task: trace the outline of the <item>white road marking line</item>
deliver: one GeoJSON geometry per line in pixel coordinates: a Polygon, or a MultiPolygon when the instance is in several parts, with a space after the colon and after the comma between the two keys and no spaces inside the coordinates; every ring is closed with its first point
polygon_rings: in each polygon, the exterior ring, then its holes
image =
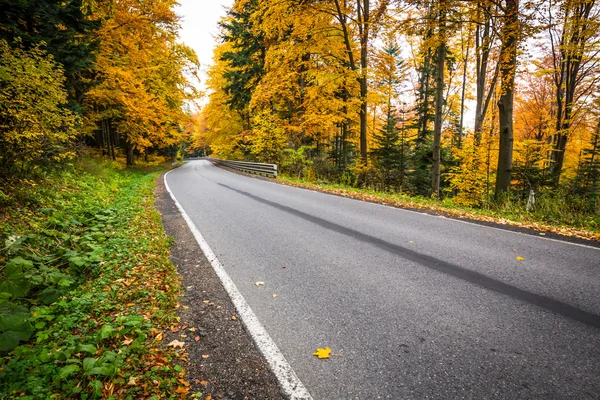
{"type": "Polygon", "coordinates": [[[278,380],[283,392],[291,400],[309,400],[313,399],[277,346],[260,322],[219,261],[201,234],[174,195],[167,182],[167,176],[171,171],[164,174],[164,183],[167,190],[194,236],[199,246],[210,263],[229,295],[243,322],[250,333],[255,343],[266,359],[271,369],[278,380]]]}
{"type": "MultiPolygon", "coordinates": [[[[300,187],[262,180],[256,180],[262,182],[274,185],[305,190],[322,195],[327,195],[349,200],[358,201],[362,203],[375,205],[401,211],[414,213],[431,217],[438,218],[442,217],[448,220],[465,224],[472,225],[479,227],[502,231],[550,241],[582,247],[591,249],[600,250],[600,248],[594,246],[546,237],[541,235],[536,235],[532,233],[527,233],[515,231],[505,228],[492,226],[488,226],[482,223],[478,223],[467,221],[451,216],[443,216],[435,215],[422,211],[411,210],[406,208],[392,206],[375,202],[371,202],[360,199],[338,195],[305,187],[300,187]]],[[[220,169],[232,174],[240,176],[240,175],[233,172],[222,169],[220,169]]],[[[517,228],[528,228],[515,225],[507,225],[517,228]]],[[[200,160],[192,160],[195,161],[202,161],[200,160]]],[[[251,176],[246,176],[251,178],[251,176]]]]}

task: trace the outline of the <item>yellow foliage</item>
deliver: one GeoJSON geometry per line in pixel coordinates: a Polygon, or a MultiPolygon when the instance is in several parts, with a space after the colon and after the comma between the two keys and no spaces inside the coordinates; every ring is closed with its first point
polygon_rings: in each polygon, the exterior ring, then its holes
{"type": "Polygon", "coordinates": [[[100,73],[100,83],[87,93],[85,102],[94,111],[88,121],[94,125],[103,119],[110,119],[120,135],[132,146],[142,152],[148,148],[163,148],[178,142],[182,133],[181,125],[185,123],[187,117],[182,108],[184,103],[197,95],[184,75],[194,74],[197,67],[197,59],[192,50],[183,45],[176,43],[179,18],[173,10],[175,2],[171,0],[155,0],[147,2],[138,0],[124,0],[115,3],[112,12],[99,31],[100,49],[96,62],[96,68],[100,73]]]}
{"type": "Polygon", "coordinates": [[[0,168],[7,170],[35,165],[44,159],[58,161],[74,156],[67,147],[76,135],[74,127],[76,120],[74,115],[63,106],[67,103],[67,94],[63,87],[64,80],[63,69],[52,57],[39,47],[34,47],[27,51],[20,47],[20,42],[16,42],[12,48],[5,40],[0,40],[0,114],[0,168]]]}

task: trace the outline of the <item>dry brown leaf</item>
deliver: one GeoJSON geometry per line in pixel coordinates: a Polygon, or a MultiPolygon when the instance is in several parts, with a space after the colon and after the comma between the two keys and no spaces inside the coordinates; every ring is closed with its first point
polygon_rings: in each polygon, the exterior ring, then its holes
{"type": "Polygon", "coordinates": [[[173,340],[166,346],[170,347],[177,348],[177,347],[182,348],[184,347],[185,343],[177,340],[173,340]]]}
{"type": "Polygon", "coordinates": [[[230,318],[234,321],[238,320],[236,319],[238,318],[234,315],[230,318]]]}
{"type": "Polygon", "coordinates": [[[207,354],[203,354],[200,356],[204,359],[206,359],[210,356],[207,354]]]}

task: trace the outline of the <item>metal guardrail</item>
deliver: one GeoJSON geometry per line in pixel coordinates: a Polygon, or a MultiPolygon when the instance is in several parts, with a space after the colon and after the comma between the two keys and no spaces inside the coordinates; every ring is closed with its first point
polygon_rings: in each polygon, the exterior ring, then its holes
{"type": "Polygon", "coordinates": [[[223,160],[212,158],[203,158],[217,164],[219,164],[231,168],[244,172],[262,175],[270,177],[276,177],[278,169],[276,164],[255,163],[251,162],[231,161],[227,160],[223,160]]]}

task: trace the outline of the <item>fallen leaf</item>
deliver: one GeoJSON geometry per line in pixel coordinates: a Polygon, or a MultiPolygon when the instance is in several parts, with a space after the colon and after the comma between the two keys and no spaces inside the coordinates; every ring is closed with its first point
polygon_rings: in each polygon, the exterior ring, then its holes
{"type": "Polygon", "coordinates": [[[201,385],[206,387],[207,386],[209,382],[205,380],[199,382],[201,385]]]}
{"type": "Polygon", "coordinates": [[[205,400],[212,400],[212,395],[211,397],[210,395],[206,397],[205,400]]]}
{"type": "Polygon", "coordinates": [[[179,336],[182,338],[187,338],[187,335],[183,334],[179,336]]]}
{"type": "Polygon", "coordinates": [[[177,333],[179,330],[179,328],[177,327],[175,327],[170,330],[174,333],[177,333]]]}
{"type": "Polygon", "coordinates": [[[196,330],[197,329],[193,327],[188,329],[188,330],[192,332],[195,332],[196,330]]]}
{"type": "Polygon", "coordinates": [[[209,302],[209,300],[204,300],[203,303],[208,304],[209,302]]]}
{"type": "Polygon", "coordinates": [[[282,266],[282,269],[286,269],[287,267],[286,266],[282,266]]]}
{"type": "Polygon", "coordinates": [[[210,306],[214,306],[215,305],[214,302],[210,302],[208,305],[210,306]]]}
{"type": "Polygon", "coordinates": [[[134,378],[132,375],[129,379],[129,380],[127,384],[130,386],[135,386],[137,384],[135,376],[134,378]]]}
{"type": "Polygon", "coordinates": [[[173,340],[166,346],[170,347],[169,346],[174,348],[178,347],[182,349],[185,344],[186,343],[177,340],[173,340]]]}
{"type": "Polygon", "coordinates": [[[155,337],[156,341],[162,341],[163,337],[162,333],[160,333],[155,337]]]}
{"type": "Polygon", "coordinates": [[[207,354],[203,354],[200,356],[204,359],[206,359],[210,356],[207,354]]]}
{"type": "Polygon", "coordinates": [[[521,256],[517,256],[516,259],[518,261],[522,261],[525,259],[521,256]]]}
{"type": "Polygon", "coordinates": [[[238,320],[236,319],[238,318],[234,315],[230,318],[234,321],[238,320]]]}
{"type": "Polygon", "coordinates": [[[130,307],[131,307],[135,306],[135,303],[129,303],[125,306],[130,307]]]}
{"type": "Polygon", "coordinates": [[[133,341],[133,339],[127,339],[123,341],[122,344],[122,345],[126,346],[132,343],[133,341]]]}
{"type": "Polygon", "coordinates": [[[518,251],[514,248],[510,249],[513,251],[511,252],[516,252],[518,251]]]}
{"type": "Polygon", "coordinates": [[[188,389],[184,387],[178,387],[175,392],[178,393],[182,394],[186,394],[188,393],[188,389]]]}
{"type": "Polygon", "coordinates": [[[197,336],[193,339],[197,342],[200,340],[200,336],[197,336]]]}
{"type": "Polygon", "coordinates": [[[261,281],[257,281],[253,283],[257,286],[264,286],[265,283],[261,281]]]}
{"type": "Polygon", "coordinates": [[[273,298],[276,298],[278,295],[274,293],[272,295],[273,298]]]}
{"type": "Polygon", "coordinates": [[[330,358],[331,351],[332,350],[328,347],[324,349],[322,348],[317,348],[316,352],[314,353],[312,354],[320,359],[326,359],[330,358]]]}
{"type": "Polygon", "coordinates": [[[189,309],[189,306],[185,306],[184,304],[183,309],[189,309]]]}

